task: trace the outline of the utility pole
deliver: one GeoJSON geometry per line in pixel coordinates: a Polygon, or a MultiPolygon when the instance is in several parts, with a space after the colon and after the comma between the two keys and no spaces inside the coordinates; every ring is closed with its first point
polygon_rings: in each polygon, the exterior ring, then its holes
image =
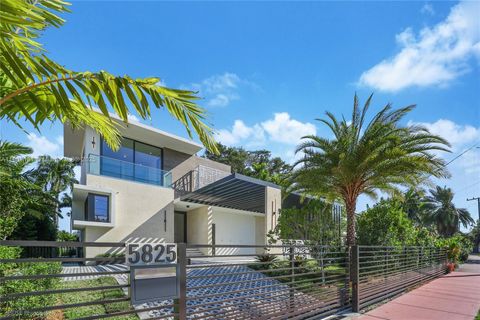
{"type": "Polygon", "coordinates": [[[477,200],[478,208],[478,216],[479,214],[478,218],[480,221],[480,197],[473,197],[469,199],[467,197],[467,201],[473,201],[477,200]]]}

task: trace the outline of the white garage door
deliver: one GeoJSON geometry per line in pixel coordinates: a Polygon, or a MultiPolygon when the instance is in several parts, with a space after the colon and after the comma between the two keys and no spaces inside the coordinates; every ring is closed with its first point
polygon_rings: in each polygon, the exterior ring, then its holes
{"type": "MultiPolygon", "coordinates": [[[[223,212],[215,208],[213,212],[213,223],[215,223],[215,236],[216,244],[243,245],[255,245],[255,217],[249,215],[238,213],[223,212]]],[[[250,248],[233,249],[231,248],[218,248],[215,254],[251,254],[255,253],[255,248],[250,248]]]]}

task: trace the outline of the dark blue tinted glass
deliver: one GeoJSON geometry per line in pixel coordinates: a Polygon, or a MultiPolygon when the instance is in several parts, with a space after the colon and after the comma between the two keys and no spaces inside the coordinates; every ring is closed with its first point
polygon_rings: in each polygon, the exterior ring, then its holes
{"type": "Polygon", "coordinates": [[[103,175],[127,179],[134,179],[134,167],[133,163],[134,159],[134,141],[130,139],[123,138],[121,144],[120,149],[116,152],[109,148],[107,144],[102,140],[102,144],[101,173],[103,175]]]}
{"type": "Polygon", "coordinates": [[[161,184],[162,175],[160,170],[162,162],[162,150],[159,148],[144,144],[139,142],[135,142],[135,157],[134,157],[136,166],[135,167],[135,180],[139,181],[153,183],[151,182],[161,184]]]}
{"type": "Polygon", "coordinates": [[[108,200],[109,202],[108,196],[96,195],[93,196],[94,204],[94,215],[95,221],[109,222],[108,205],[108,200]]]}

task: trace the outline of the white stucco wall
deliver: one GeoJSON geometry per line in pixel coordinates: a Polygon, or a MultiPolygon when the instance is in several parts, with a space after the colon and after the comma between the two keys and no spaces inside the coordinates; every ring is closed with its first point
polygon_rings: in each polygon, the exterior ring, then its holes
{"type": "MultiPolygon", "coordinates": [[[[213,223],[215,223],[216,237],[216,244],[247,245],[256,245],[256,216],[239,213],[222,212],[222,208],[214,208],[213,213],[213,223]]],[[[216,254],[220,255],[231,254],[251,254],[255,253],[255,248],[217,248],[216,254]]]]}
{"type": "MultiPolygon", "coordinates": [[[[113,228],[86,227],[85,232],[85,241],[109,242],[137,241],[140,242],[173,242],[174,236],[173,189],[172,189],[103,176],[87,175],[87,185],[99,188],[111,189],[115,194],[115,213],[115,224],[113,228]],[[166,216],[166,232],[164,220],[166,216]]],[[[87,248],[86,252],[88,256],[93,256],[108,251],[104,248],[87,248]]]]}
{"type": "MultiPolygon", "coordinates": [[[[187,243],[194,244],[211,244],[212,239],[211,234],[212,212],[212,207],[204,206],[199,208],[191,210],[187,212],[187,243]]],[[[205,254],[209,255],[212,251],[207,248],[199,248],[200,251],[205,254]]]]}

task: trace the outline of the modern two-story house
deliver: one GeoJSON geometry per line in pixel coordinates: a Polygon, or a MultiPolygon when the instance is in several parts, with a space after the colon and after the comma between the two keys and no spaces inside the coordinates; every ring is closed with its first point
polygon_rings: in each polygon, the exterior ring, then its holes
{"type": "MultiPolygon", "coordinates": [[[[73,129],[67,123],[64,127],[64,156],[74,158],[82,158],[80,184],[73,185],[72,228],[80,231],[81,240],[89,242],[182,242],[198,244],[230,244],[265,245],[267,232],[275,227],[281,203],[281,189],[275,184],[232,173],[230,166],[196,156],[203,147],[199,144],[138,122],[131,122],[127,125],[114,117],[123,138],[120,149],[114,152],[92,128],[73,129]]],[[[85,256],[92,257],[105,252],[105,248],[87,248],[85,256]]],[[[236,253],[255,253],[253,248],[237,249],[236,253]]],[[[201,249],[204,254],[211,254],[211,249],[201,249]]],[[[227,249],[216,254],[229,253],[227,249]]]]}

